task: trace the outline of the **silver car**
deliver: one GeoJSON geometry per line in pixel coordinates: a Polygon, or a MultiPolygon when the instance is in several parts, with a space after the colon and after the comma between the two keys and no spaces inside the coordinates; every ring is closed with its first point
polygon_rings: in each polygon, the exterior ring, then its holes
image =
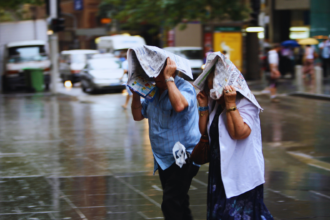
{"type": "Polygon", "coordinates": [[[88,93],[92,93],[98,91],[103,90],[116,89],[114,90],[124,89],[126,84],[127,78],[126,73],[123,78],[124,69],[123,71],[122,67],[121,62],[118,58],[112,57],[103,57],[95,59],[88,60],[86,66],[81,72],[81,86],[83,91],[88,93]]]}

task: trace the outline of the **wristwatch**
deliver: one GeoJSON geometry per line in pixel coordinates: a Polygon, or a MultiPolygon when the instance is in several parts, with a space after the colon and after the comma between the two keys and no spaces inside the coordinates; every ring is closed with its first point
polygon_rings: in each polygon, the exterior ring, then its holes
{"type": "Polygon", "coordinates": [[[235,106],[233,107],[232,107],[226,110],[226,112],[229,112],[237,110],[237,107],[235,106]]]}
{"type": "Polygon", "coordinates": [[[174,82],[174,78],[172,77],[167,78],[169,79],[165,79],[166,84],[168,82],[174,82]]]}

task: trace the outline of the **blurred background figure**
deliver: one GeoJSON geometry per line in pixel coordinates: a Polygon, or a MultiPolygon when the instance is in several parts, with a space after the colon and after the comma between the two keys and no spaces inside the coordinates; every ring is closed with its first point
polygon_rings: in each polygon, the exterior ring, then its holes
{"type": "Polygon", "coordinates": [[[287,78],[292,78],[292,76],[294,72],[294,57],[293,48],[288,46],[284,47],[282,47],[280,53],[280,62],[279,67],[282,77],[287,78]]]}
{"type": "MultiPolygon", "coordinates": [[[[270,45],[266,45],[268,46],[264,48],[264,51],[261,56],[261,60],[262,78],[263,82],[269,80],[270,74],[270,68],[269,64],[268,53],[271,49],[271,47],[270,45]]],[[[270,94],[270,90],[269,85],[261,91],[261,93],[270,94]]]]}
{"type": "Polygon", "coordinates": [[[222,52],[227,59],[229,59],[229,58],[228,54],[226,50],[223,50],[222,52]]]}
{"type": "Polygon", "coordinates": [[[269,88],[271,95],[270,97],[272,102],[280,102],[278,101],[280,100],[276,99],[277,89],[277,79],[280,78],[281,74],[278,68],[279,68],[279,57],[278,53],[280,50],[280,46],[277,44],[276,43],[268,53],[268,60],[270,71],[269,84],[269,88]]]}
{"type": "Polygon", "coordinates": [[[330,76],[329,70],[330,72],[330,34],[327,40],[326,38],[323,42],[322,41],[319,45],[320,53],[322,62],[323,74],[324,78],[328,77],[329,74],[330,76]]]}
{"type": "Polygon", "coordinates": [[[303,65],[303,70],[304,76],[305,81],[307,81],[311,82],[314,76],[314,63],[315,53],[314,48],[310,45],[306,45],[304,54],[303,65]]]}
{"type": "Polygon", "coordinates": [[[209,50],[205,53],[204,62],[205,63],[206,62],[206,58],[208,55],[209,54],[215,52],[213,51],[215,50],[211,49],[209,50]]]}
{"type": "MultiPolygon", "coordinates": [[[[123,74],[122,79],[124,78],[125,74],[128,74],[128,66],[127,55],[127,51],[125,51],[121,57],[121,60],[125,60],[122,63],[123,74]]],[[[125,109],[127,109],[128,104],[131,97],[132,97],[132,93],[127,85],[126,84],[126,88],[127,94],[125,104],[121,106],[125,109]]]]}

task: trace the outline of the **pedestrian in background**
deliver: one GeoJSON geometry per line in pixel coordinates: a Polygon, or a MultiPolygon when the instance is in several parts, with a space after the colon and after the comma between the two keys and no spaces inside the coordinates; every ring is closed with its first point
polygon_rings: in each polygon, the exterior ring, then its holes
{"type": "MultiPolygon", "coordinates": [[[[128,66],[127,55],[127,51],[124,56],[125,60],[122,62],[123,76],[120,78],[123,79],[126,73],[127,75],[128,73],[128,66]]],[[[131,97],[132,97],[132,93],[127,85],[126,84],[126,88],[127,94],[125,104],[121,106],[125,109],[127,109],[128,104],[131,97]]]]}
{"type": "Polygon", "coordinates": [[[226,86],[220,99],[218,100],[212,100],[209,95],[210,91],[213,87],[214,71],[209,74],[204,91],[200,92],[197,97],[200,106],[203,110],[200,114],[199,124],[201,135],[209,134],[210,143],[210,154],[209,173],[207,203],[207,220],[232,220],[236,219],[273,220],[272,216],[266,207],[263,200],[264,168],[264,161],[262,151],[261,131],[259,115],[260,109],[254,104],[242,95],[236,92],[234,86],[226,86]]]}
{"type": "Polygon", "coordinates": [[[291,51],[289,47],[281,47],[280,51],[279,52],[279,70],[282,76],[286,78],[286,77],[289,71],[290,73],[291,62],[290,58],[291,54],[291,51]]]}
{"type": "Polygon", "coordinates": [[[313,80],[314,76],[314,48],[310,45],[306,45],[304,55],[303,63],[303,67],[304,79],[311,82],[313,80]]]}
{"type": "Polygon", "coordinates": [[[321,59],[322,61],[323,75],[325,79],[328,75],[330,70],[330,34],[328,38],[319,44],[319,47],[321,51],[321,59]]]}
{"type": "Polygon", "coordinates": [[[140,97],[137,93],[133,92],[133,100],[131,106],[134,120],[140,121],[147,118],[149,123],[149,136],[154,157],[154,172],[158,169],[159,175],[163,190],[163,201],[161,207],[166,220],[193,220],[189,206],[189,198],[188,193],[192,179],[198,172],[199,166],[193,164],[188,162],[180,168],[176,163],[172,151],[173,147],[178,141],[185,146],[187,152],[191,153],[199,141],[201,136],[198,127],[198,115],[196,93],[192,85],[188,82],[176,75],[176,65],[174,61],[168,58],[164,68],[161,72],[155,79],[155,84],[158,89],[152,102],[146,100],[140,101],[140,97]]]}
{"type": "Polygon", "coordinates": [[[269,86],[271,102],[278,102],[280,101],[276,98],[277,92],[277,88],[278,84],[277,80],[281,77],[281,73],[279,71],[279,57],[278,53],[280,49],[280,46],[276,44],[272,47],[272,48],[268,53],[268,60],[270,72],[269,81],[269,86]]]}

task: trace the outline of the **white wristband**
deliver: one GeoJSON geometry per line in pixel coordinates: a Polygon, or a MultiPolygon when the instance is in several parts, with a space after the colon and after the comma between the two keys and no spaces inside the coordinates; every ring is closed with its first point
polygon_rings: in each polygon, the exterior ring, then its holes
{"type": "Polygon", "coordinates": [[[165,79],[166,84],[168,82],[174,82],[174,78],[173,77],[169,77],[171,78],[165,79]]]}

